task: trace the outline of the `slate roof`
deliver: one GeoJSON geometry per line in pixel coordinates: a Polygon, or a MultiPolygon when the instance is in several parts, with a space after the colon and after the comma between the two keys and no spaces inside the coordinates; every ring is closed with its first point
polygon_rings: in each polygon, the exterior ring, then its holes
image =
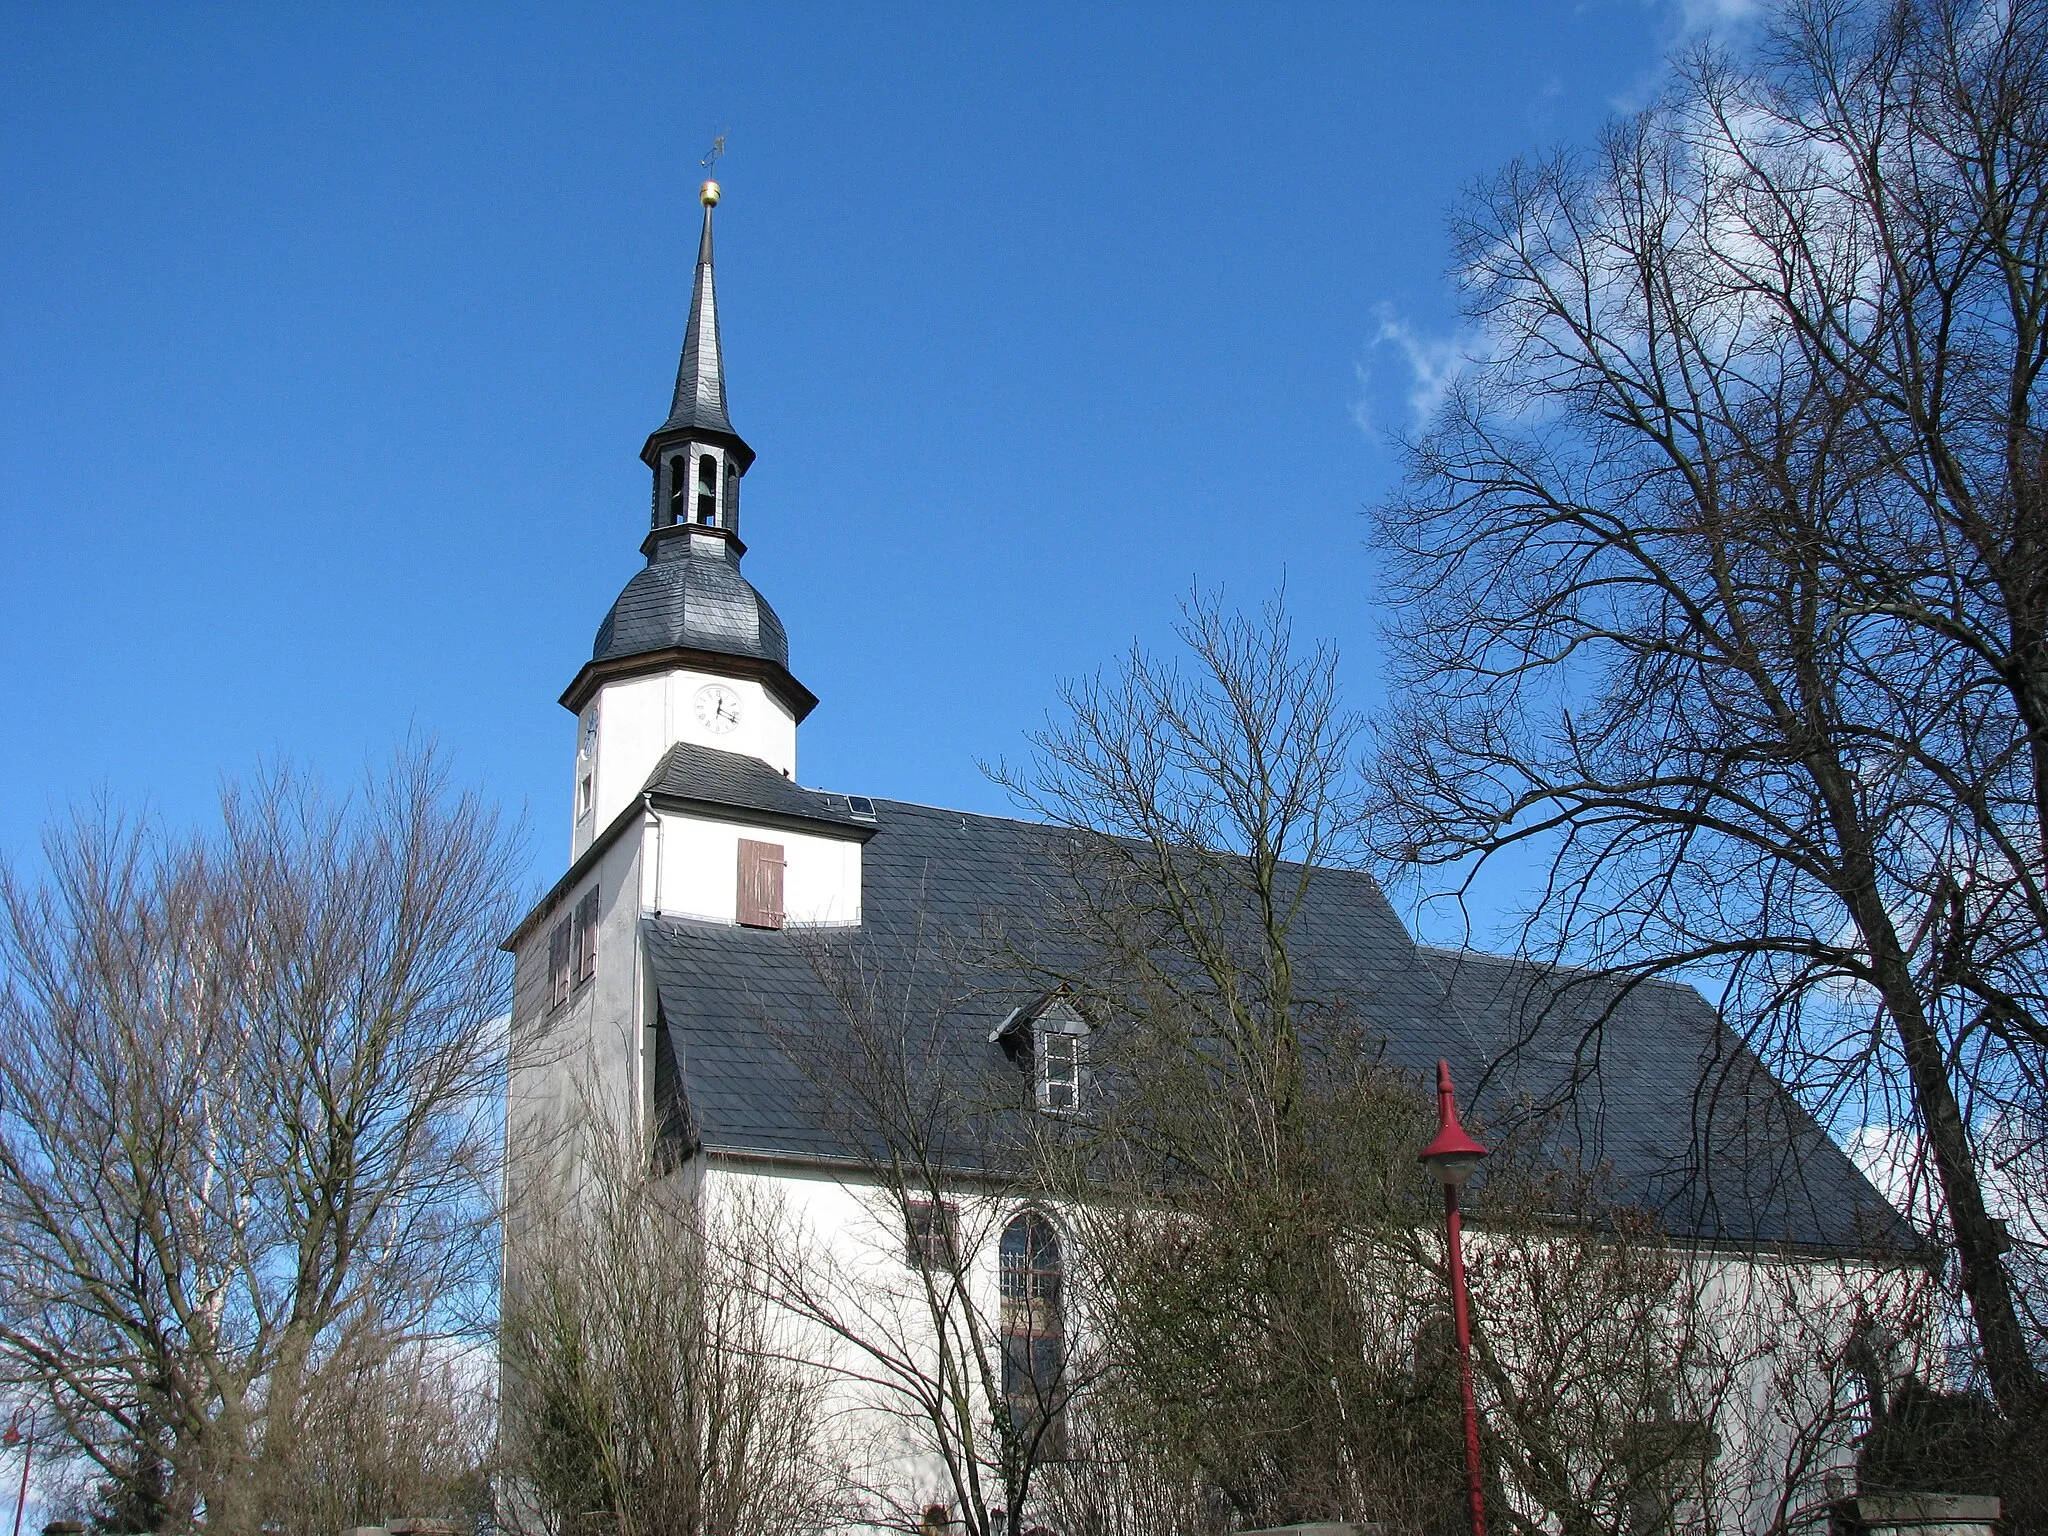
{"type": "Polygon", "coordinates": [[[714,810],[734,810],[771,822],[807,823],[828,836],[837,832],[863,838],[873,835],[876,823],[854,814],[847,797],[799,787],[756,757],[681,741],[668,749],[642,788],[659,799],[714,810]]]}
{"type": "MultiPolygon", "coordinates": [[[[1586,1166],[1608,1166],[1618,1195],[1655,1211],[1673,1235],[1739,1246],[1790,1243],[1837,1250],[1906,1249],[1911,1235],[1851,1162],[1762,1070],[1694,990],[1671,983],[1644,984],[1617,1000],[1572,974],[1490,957],[1417,947],[1376,883],[1360,872],[1319,871],[1295,935],[1293,957],[1304,994],[1383,1041],[1390,1062],[1421,1074],[1447,1056],[1471,1114],[1488,1125],[1565,1104],[1551,1134],[1586,1166]],[[1585,1024],[1612,1003],[1595,1052],[1576,1049],[1585,1024]]],[[[802,930],[768,931],[655,918],[642,922],[681,1117],[712,1152],[856,1162],[862,1150],[829,1091],[793,1057],[805,1030],[836,1015],[816,959],[823,936],[802,930]]],[[[865,848],[860,952],[877,977],[926,977],[915,1006],[943,1020],[940,1048],[961,1063],[993,1071],[1001,1048],[988,1039],[1010,1009],[1031,999],[1032,982],[960,971],[943,963],[949,944],[1001,927],[1029,933],[1054,884],[1057,828],[877,799],[875,833],[865,848]]]]}
{"type": "Polygon", "coordinates": [[[727,412],[713,268],[711,207],[705,207],[690,311],[670,416],[656,431],[656,436],[674,431],[695,430],[734,436],[727,412]]]}
{"type": "Polygon", "coordinates": [[[722,538],[691,536],[687,530],[656,542],[646,567],[631,578],[597,630],[591,660],[599,662],[680,647],[718,654],[756,658],[787,669],[788,645],[784,626],[767,601],[738,572],[738,553],[722,538]]]}

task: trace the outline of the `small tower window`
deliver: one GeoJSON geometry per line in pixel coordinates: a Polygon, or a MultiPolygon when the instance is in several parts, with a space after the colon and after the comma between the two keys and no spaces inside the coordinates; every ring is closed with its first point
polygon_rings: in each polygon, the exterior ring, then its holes
{"type": "Polygon", "coordinates": [[[576,818],[580,822],[591,813],[594,803],[595,763],[598,724],[598,711],[594,706],[585,715],[580,723],[576,771],[576,818]]]}
{"type": "Polygon", "coordinates": [[[707,454],[700,457],[697,463],[697,521],[703,526],[716,526],[718,521],[717,498],[718,461],[716,456],[707,454]]]}
{"type": "Polygon", "coordinates": [[[668,526],[687,522],[689,489],[688,456],[679,454],[668,460],[669,488],[667,514],[664,521],[668,526]]]}

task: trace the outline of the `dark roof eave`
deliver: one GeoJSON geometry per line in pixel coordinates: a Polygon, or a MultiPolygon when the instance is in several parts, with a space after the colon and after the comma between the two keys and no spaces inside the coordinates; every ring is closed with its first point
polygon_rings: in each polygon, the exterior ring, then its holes
{"type": "Polygon", "coordinates": [[[856,824],[832,818],[807,816],[797,813],[697,797],[650,789],[642,797],[645,803],[658,809],[689,813],[715,820],[761,826],[769,826],[850,841],[867,842],[879,829],[876,825],[856,824]]]}
{"type": "Polygon", "coordinates": [[[760,682],[787,707],[800,724],[816,706],[819,699],[779,663],[766,658],[715,652],[689,647],[666,647],[656,650],[586,662],[558,701],[572,713],[579,713],[603,684],[614,680],[685,668],[735,676],[760,682]]]}
{"type": "MultiPolygon", "coordinates": [[[[1667,1249],[1698,1258],[1733,1257],[1752,1261],[1767,1259],[1813,1263],[1860,1262],[1888,1268],[1927,1267],[1932,1261],[1926,1252],[1908,1246],[1787,1239],[1744,1239],[1730,1235],[1668,1234],[1661,1241],[1667,1249]]],[[[880,1184],[886,1173],[870,1158],[770,1146],[701,1133],[696,1151],[711,1161],[751,1166],[769,1174],[781,1172],[880,1184]]],[[[1005,1173],[982,1166],[948,1164],[929,1170],[940,1179],[966,1187],[1007,1193],[1036,1187],[1023,1172],[1005,1173]]],[[[1571,1217],[1545,1215],[1538,1220],[1561,1228],[1578,1225],[1571,1217]]],[[[1483,1231],[1485,1218],[1472,1211],[1470,1225],[1483,1231]]]]}
{"type": "Polygon", "coordinates": [[[530,910],[498,947],[503,952],[514,952],[529,934],[582,879],[630,824],[647,810],[646,796],[635,796],[608,825],[594,836],[586,849],[572,863],[567,871],[530,910]]]}
{"type": "Polygon", "coordinates": [[[734,455],[740,474],[744,475],[756,458],[755,450],[731,428],[678,421],[672,418],[649,435],[641,451],[641,460],[651,469],[655,467],[662,451],[678,443],[691,440],[711,443],[725,448],[734,455]]]}

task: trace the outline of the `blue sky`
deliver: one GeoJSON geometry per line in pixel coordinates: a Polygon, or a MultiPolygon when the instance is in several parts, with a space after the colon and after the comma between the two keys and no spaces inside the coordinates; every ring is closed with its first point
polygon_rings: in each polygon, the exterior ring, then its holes
{"type": "Polygon", "coordinates": [[[1377,695],[1376,584],[1363,513],[1395,468],[1385,440],[1457,349],[1443,214],[1462,186],[1517,154],[1588,137],[1617,106],[1643,98],[1674,43],[1745,8],[1741,1],[1083,7],[0,5],[0,687],[0,854],[28,854],[44,820],[100,790],[181,823],[208,816],[218,780],[280,755],[344,780],[411,731],[439,738],[464,776],[531,821],[535,880],[558,873],[567,844],[572,718],[555,704],[637,556],[649,495],[637,447],[666,411],[690,278],[700,154],[729,127],[717,239],[732,418],[761,456],[747,483],[748,572],[789,626],[794,672],[823,699],[801,734],[799,777],[809,784],[976,809],[1008,808],[976,763],[1017,753],[1067,677],[1162,636],[1192,582],[1256,603],[1284,579],[1301,628],[1339,641],[1354,702],[1377,695]]]}

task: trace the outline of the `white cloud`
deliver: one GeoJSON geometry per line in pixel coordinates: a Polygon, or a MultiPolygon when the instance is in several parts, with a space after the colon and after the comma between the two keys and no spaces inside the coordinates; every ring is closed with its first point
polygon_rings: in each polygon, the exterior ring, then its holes
{"type": "MultiPolygon", "coordinates": [[[[1378,307],[1378,324],[1369,344],[1373,351],[1388,347],[1396,350],[1407,372],[1406,404],[1416,426],[1428,422],[1470,361],[1461,336],[1428,337],[1421,334],[1407,321],[1397,318],[1387,304],[1378,307]]],[[[1352,407],[1353,418],[1363,429],[1372,430],[1374,423],[1368,392],[1373,379],[1371,367],[1361,363],[1357,368],[1361,394],[1352,407]]]]}
{"type": "Polygon", "coordinates": [[[1761,18],[1765,10],[1761,0],[1674,0],[1680,39],[1688,39],[1708,35],[1726,35],[1741,32],[1761,18]]]}

